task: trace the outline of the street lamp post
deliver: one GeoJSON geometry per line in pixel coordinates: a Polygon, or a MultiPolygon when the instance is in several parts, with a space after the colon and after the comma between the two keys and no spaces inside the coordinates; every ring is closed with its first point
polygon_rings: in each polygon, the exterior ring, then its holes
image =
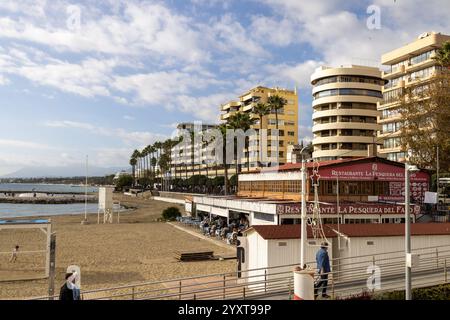
{"type": "Polygon", "coordinates": [[[303,154],[304,150],[308,147],[303,147],[300,152],[302,157],[301,178],[301,250],[300,257],[301,267],[304,268],[305,266],[305,256],[307,236],[307,230],[306,226],[307,222],[306,193],[306,178],[307,180],[306,166],[303,154]]]}
{"type": "Polygon", "coordinates": [[[418,172],[418,167],[409,165],[406,161],[405,166],[405,221],[405,282],[405,300],[412,300],[412,292],[411,269],[412,265],[411,247],[410,212],[410,172],[418,172]]]}

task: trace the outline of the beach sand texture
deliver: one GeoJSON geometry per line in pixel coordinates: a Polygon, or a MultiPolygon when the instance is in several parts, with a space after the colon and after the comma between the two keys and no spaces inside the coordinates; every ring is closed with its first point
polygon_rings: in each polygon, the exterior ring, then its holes
{"type": "MultiPolygon", "coordinates": [[[[121,224],[97,224],[97,215],[89,215],[90,225],[80,225],[81,215],[52,217],[53,229],[57,233],[56,253],[56,293],[64,282],[64,278],[66,267],[73,264],[81,266],[82,290],[90,290],[142,282],[163,280],[176,278],[236,271],[236,260],[191,262],[179,262],[174,257],[176,251],[214,251],[215,255],[231,255],[235,253],[235,249],[231,247],[228,249],[198,238],[162,222],[155,222],[165,207],[178,206],[183,211],[182,206],[163,202],[115,195],[116,199],[128,206],[135,206],[135,210],[121,214],[121,224]]],[[[0,281],[0,288],[0,299],[25,298],[47,295],[48,283],[46,279],[29,281],[0,281]]],[[[41,262],[45,254],[39,254],[34,258],[19,254],[17,261],[14,265],[8,262],[10,255],[0,255],[0,280],[4,280],[33,273],[34,268],[41,268],[38,274],[43,274],[44,264],[41,262]]],[[[0,251],[11,251],[15,244],[21,245],[21,250],[41,250],[45,244],[43,233],[26,231],[16,231],[12,234],[4,230],[0,232],[0,251]]]]}

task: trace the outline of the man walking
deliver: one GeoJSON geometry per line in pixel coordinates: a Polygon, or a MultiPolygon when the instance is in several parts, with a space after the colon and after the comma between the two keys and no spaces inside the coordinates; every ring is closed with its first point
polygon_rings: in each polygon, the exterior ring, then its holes
{"type": "Polygon", "coordinates": [[[319,279],[317,281],[315,285],[314,291],[315,298],[317,298],[319,289],[322,288],[322,298],[331,298],[327,295],[328,277],[328,273],[331,271],[329,257],[327,250],[328,250],[328,243],[325,242],[321,244],[321,249],[317,252],[316,256],[317,270],[319,275],[319,279]]]}
{"type": "Polygon", "coordinates": [[[59,300],[66,301],[70,301],[81,300],[80,293],[80,288],[77,287],[76,282],[77,273],[75,272],[73,273],[66,273],[65,277],[66,281],[62,287],[61,286],[59,300]]]}
{"type": "Polygon", "coordinates": [[[18,251],[19,253],[19,247],[20,246],[16,245],[13,250],[11,255],[10,260],[9,262],[11,263],[15,263],[17,259],[18,251]]]}

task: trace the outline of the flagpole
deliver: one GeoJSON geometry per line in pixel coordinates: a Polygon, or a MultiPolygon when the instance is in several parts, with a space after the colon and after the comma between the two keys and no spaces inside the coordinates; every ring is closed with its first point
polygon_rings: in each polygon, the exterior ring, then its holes
{"type": "Polygon", "coordinates": [[[86,171],[85,188],[85,207],[84,220],[80,223],[84,224],[88,224],[87,215],[87,197],[88,189],[87,191],[88,181],[88,155],[86,155],[86,171]]]}

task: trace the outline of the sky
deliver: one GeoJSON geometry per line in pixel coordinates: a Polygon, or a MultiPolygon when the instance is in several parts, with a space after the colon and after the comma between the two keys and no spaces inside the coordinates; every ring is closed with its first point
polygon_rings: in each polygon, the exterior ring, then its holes
{"type": "Polygon", "coordinates": [[[413,41],[423,32],[434,31],[450,34],[450,0],[340,0],[168,0],[164,1],[112,0],[83,1],[51,0],[0,0],[0,176],[28,166],[83,166],[87,154],[92,165],[103,167],[127,166],[133,150],[171,136],[177,123],[186,121],[219,122],[220,104],[235,98],[247,90],[258,85],[299,89],[299,139],[307,141],[311,139],[312,114],[310,76],[321,65],[337,66],[350,63],[378,66],[382,54],[413,41]]]}

